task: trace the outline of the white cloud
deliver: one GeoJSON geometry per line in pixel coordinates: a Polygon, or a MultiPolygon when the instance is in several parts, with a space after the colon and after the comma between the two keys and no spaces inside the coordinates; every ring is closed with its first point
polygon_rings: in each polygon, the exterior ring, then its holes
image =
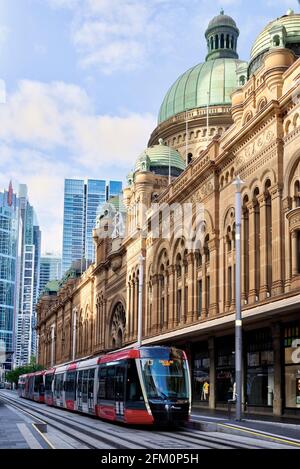
{"type": "Polygon", "coordinates": [[[155,126],[155,117],[149,114],[128,114],[120,116],[97,115],[86,93],[79,86],[58,82],[47,84],[29,81],[21,81],[16,91],[7,97],[7,104],[0,107],[0,190],[7,186],[10,178],[19,183],[28,183],[31,203],[35,206],[43,233],[43,249],[56,251],[61,249],[63,201],[63,190],[64,178],[87,177],[115,178],[114,169],[118,168],[126,177],[126,171],[130,170],[139,154],[146,146],[151,132],[155,126]]]}
{"type": "MultiPolygon", "coordinates": [[[[72,39],[80,58],[80,63],[83,68],[96,67],[103,73],[108,74],[118,71],[126,71],[143,67],[149,63],[153,57],[165,56],[175,51],[174,44],[174,18],[180,14],[182,7],[186,7],[186,0],[179,0],[176,4],[171,0],[47,0],[53,8],[68,8],[73,16],[71,31],[72,39]]],[[[183,29],[178,29],[178,34],[183,33],[183,29]]]]}

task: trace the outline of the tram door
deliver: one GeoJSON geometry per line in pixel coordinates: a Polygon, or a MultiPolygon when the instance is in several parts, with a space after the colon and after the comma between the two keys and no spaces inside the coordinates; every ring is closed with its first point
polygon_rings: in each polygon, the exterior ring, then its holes
{"type": "Polygon", "coordinates": [[[116,418],[119,420],[123,420],[124,416],[124,400],[125,394],[124,390],[125,382],[125,365],[118,365],[117,367],[116,365],[115,384],[115,398],[116,414],[116,418]]]}
{"type": "Polygon", "coordinates": [[[95,369],[91,369],[89,370],[88,385],[88,411],[93,414],[95,413],[94,396],[94,385],[95,373],[95,369]]]}
{"type": "Polygon", "coordinates": [[[78,391],[77,398],[78,410],[87,413],[89,412],[88,405],[88,396],[89,374],[89,370],[82,370],[84,371],[79,371],[78,376],[78,391]]]}

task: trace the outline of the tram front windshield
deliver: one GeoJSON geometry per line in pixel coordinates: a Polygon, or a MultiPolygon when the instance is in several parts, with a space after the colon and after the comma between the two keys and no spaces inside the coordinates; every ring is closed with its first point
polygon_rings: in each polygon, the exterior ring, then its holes
{"type": "Polygon", "coordinates": [[[148,399],[189,399],[188,376],[186,361],[177,359],[168,360],[155,358],[151,359],[142,359],[141,361],[143,377],[148,399]]]}

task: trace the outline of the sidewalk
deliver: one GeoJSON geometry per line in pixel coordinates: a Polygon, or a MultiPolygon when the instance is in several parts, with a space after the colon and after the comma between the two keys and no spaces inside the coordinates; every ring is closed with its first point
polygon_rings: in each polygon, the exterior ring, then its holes
{"type": "Polygon", "coordinates": [[[245,414],[241,422],[235,421],[235,409],[233,408],[231,412],[231,418],[229,418],[227,411],[217,411],[206,409],[192,408],[192,414],[191,425],[197,428],[205,429],[209,431],[221,431],[230,432],[231,428],[235,433],[239,431],[244,434],[246,429],[249,430],[249,437],[251,432],[261,432],[265,434],[274,435],[284,439],[285,438],[296,440],[300,443],[300,424],[297,420],[285,417],[281,418],[263,415],[245,414]]]}
{"type": "Polygon", "coordinates": [[[4,404],[0,401],[0,449],[41,449],[45,446],[39,437],[33,429],[31,420],[20,414],[4,404]]]}

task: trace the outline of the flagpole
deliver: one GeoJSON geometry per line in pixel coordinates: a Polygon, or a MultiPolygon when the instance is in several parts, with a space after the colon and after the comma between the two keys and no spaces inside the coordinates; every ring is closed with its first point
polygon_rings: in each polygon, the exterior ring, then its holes
{"type": "Polygon", "coordinates": [[[186,109],[186,166],[188,166],[188,112],[186,109]]]}
{"type": "Polygon", "coordinates": [[[171,148],[169,144],[169,186],[171,183],[171,148]]]}
{"type": "Polygon", "coordinates": [[[209,137],[209,105],[210,97],[210,93],[208,90],[207,95],[207,143],[208,145],[209,137]]]}

